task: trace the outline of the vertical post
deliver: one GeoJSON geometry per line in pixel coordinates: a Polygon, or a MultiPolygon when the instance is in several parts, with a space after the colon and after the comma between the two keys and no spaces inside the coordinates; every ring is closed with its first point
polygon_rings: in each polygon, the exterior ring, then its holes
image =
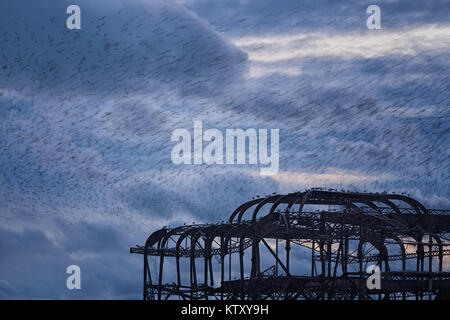
{"type": "MultiPolygon", "coordinates": [[[[191,289],[195,287],[197,287],[196,265],[195,260],[195,247],[196,241],[195,236],[191,236],[191,248],[190,252],[191,268],[191,289]]],[[[192,290],[191,293],[192,295],[192,290]]]]}
{"type": "Polygon", "coordinates": [[[347,273],[348,269],[348,260],[349,244],[349,240],[348,236],[345,236],[344,243],[344,257],[342,263],[343,261],[343,272],[346,273],[347,273]]]}
{"type": "MultiPolygon", "coordinates": [[[[276,260],[275,269],[275,276],[279,275],[278,274],[278,260],[276,260]]],[[[276,238],[276,255],[278,258],[278,238],[276,238]]]]}
{"type": "Polygon", "coordinates": [[[239,241],[239,252],[240,270],[240,284],[241,298],[244,299],[245,299],[245,294],[243,289],[244,279],[244,263],[243,259],[244,253],[243,242],[245,238],[243,237],[241,237],[239,241]]]}
{"type": "Polygon", "coordinates": [[[143,294],[143,300],[146,300],[146,295],[147,277],[147,270],[148,266],[147,255],[146,251],[147,247],[144,247],[144,277],[143,294]]]}
{"type": "Polygon", "coordinates": [[[429,249],[429,267],[428,265],[429,272],[432,272],[432,261],[433,257],[432,254],[432,248],[433,246],[432,241],[433,243],[432,238],[432,237],[433,236],[429,235],[429,241],[428,245],[429,249]]]}
{"type": "Polygon", "coordinates": [[[290,271],[290,240],[288,237],[286,240],[286,268],[289,273],[290,271]]]}
{"type": "Polygon", "coordinates": [[[328,240],[327,243],[327,269],[328,277],[331,277],[331,273],[332,255],[332,240],[328,240]]]}
{"type": "Polygon", "coordinates": [[[315,265],[315,241],[316,240],[312,239],[312,246],[311,263],[311,276],[314,277],[315,265]]]}
{"type": "MultiPolygon", "coordinates": [[[[205,291],[208,286],[208,264],[209,248],[208,246],[209,242],[207,236],[204,236],[204,283],[205,291]]],[[[208,300],[208,294],[205,294],[205,300],[208,300]]]]}
{"type": "Polygon", "coordinates": [[[209,270],[210,278],[210,285],[213,286],[214,286],[213,268],[212,265],[212,254],[210,254],[209,256],[208,263],[209,261],[209,266],[210,272],[209,270]]]}
{"type": "Polygon", "coordinates": [[[429,237],[429,239],[428,243],[429,259],[428,258],[429,265],[428,267],[430,275],[429,276],[429,300],[432,300],[432,258],[433,260],[432,251],[432,246],[433,248],[432,241],[433,243],[432,238],[431,234],[427,236],[429,237]]]}
{"type": "MultiPolygon", "coordinates": [[[[379,252],[378,257],[378,265],[380,269],[380,273],[382,274],[383,270],[383,246],[384,244],[383,237],[382,235],[378,236],[380,237],[379,240],[376,240],[375,244],[379,245],[378,246],[377,248],[379,252]]],[[[382,295],[380,292],[378,295],[378,300],[380,300],[382,299],[382,295]]],[[[385,271],[387,271],[386,269],[385,271]]]]}
{"type": "Polygon", "coordinates": [[[322,277],[324,277],[326,276],[325,261],[324,255],[325,255],[324,245],[324,241],[322,240],[320,240],[319,243],[320,252],[321,268],[321,273],[322,277]]]}
{"type": "Polygon", "coordinates": [[[228,273],[229,273],[228,276],[228,280],[231,281],[231,271],[232,255],[232,238],[230,238],[229,245],[229,258],[228,273]]]}
{"type": "MultiPolygon", "coordinates": [[[[224,275],[224,265],[225,249],[224,238],[225,237],[221,236],[221,272],[221,286],[223,289],[224,275]]],[[[221,291],[221,299],[222,301],[224,297],[223,292],[224,291],[221,291]]]]}
{"type": "Polygon", "coordinates": [[[162,283],[164,258],[164,251],[162,250],[165,247],[161,246],[161,242],[162,242],[164,238],[160,240],[158,244],[158,248],[161,249],[160,260],[159,276],[158,285],[158,300],[161,300],[162,287],[162,283]]]}

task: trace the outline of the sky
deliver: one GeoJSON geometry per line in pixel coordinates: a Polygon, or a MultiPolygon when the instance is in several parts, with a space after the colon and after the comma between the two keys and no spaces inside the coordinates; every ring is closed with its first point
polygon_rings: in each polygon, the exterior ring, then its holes
{"type": "Polygon", "coordinates": [[[387,1],[187,0],[179,1],[163,0],[1,0],[0,9],[0,299],[141,299],[142,257],[129,254],[129,247],[143,244],[150,233],[164,226],[175,226],[185,223],[209,223],[226,220],[237,206],[257,195],[302,191],[313,186],[360,191],[406,193],[417,199],[430,208],[450,209],[449,165],[450,119],[450,1],[391,0],[387,1]],[[279,171],[274,175],[261,175],[258,165],[176,165],[171,161],[172,133],[177,127],[193,131],[194,121],[202,121],[203,127],[224,131],[230,128],[279,129],[279,171]],[[67,290],[66,267],[73,264],[81,266],[82,290],[67,290]],[[81,7],[81,30],[68,30],[66,9],[71,3],[81,7]],[[381,7],[381,30],[368,30],[366,9],[371,3],[381,7]]]}

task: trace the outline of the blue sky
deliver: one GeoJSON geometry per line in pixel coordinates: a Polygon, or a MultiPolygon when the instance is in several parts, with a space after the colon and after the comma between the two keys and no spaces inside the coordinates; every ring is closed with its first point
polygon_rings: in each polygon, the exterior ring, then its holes
{"type": "Polygon", "coordinates": [[[106,298],[129,299],[140,298],[142,258],[129,255],[128,248],[144,242],[149,233],[165,225],[225,220],[238,205],[256,195],[297,191],[312,187],[331,187],[365,191],[406,192],[430,207],[450,208],[449,168],[450,34],[450,1],[290,1],[188,0],[184,1],[118,0],[107,1],[3,0],[0,4],[0,292],[0,298],[106,298]],[[171,162],[171,134],[177,127],[192,130],[194,120],[202,120],[204,128],[280,128],[280,172],[273,176],[260,176],[257,167],[248,165],[176,166],[171,162]],[[71,264],[80,265],[82,272],[82,290],[67,291],[65,268],[71,264]],[[70,3],[81,6],[82,27],[81,31],[65,29],[66,9],[70,3]],[[381,6],[381,30],[368,30],[366,9],[371,3],[381,6]]]}

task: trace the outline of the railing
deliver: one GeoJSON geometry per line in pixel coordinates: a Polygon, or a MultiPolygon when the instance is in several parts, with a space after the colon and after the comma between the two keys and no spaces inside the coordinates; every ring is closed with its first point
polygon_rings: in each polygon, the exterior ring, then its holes
{"type": "MultiPolygon", "coordinates": [[[[165,248],[161,249],[153,248],[147,248],[147,255],[154,256],[158,256],[162,255],[166,256],[175,257],[176,255],[176,248],[165,248]]],[[[203,257],[206,253],[205,249],[197,249],[193,250],[193,256],[191,248],[184,248],[179,250],[179,257],[192,257],[190,256],[198,257],[203,257]]],[[[228,245],[226,253],[234,253],[238,252],[240,247],[239,244],[237,244],[230,247],[228,245]]],[[[134,247],[130,249],[130,253],[139,254],[144,254],[144,247],[134,247]]],[[[212,248],[211,251],[211,255],[220,255],[223,249],[219,248],[212,248]]],[[[252,244],[251,239],[246,239],[243,244],[243,250],[249,248],[252,244]]]]}

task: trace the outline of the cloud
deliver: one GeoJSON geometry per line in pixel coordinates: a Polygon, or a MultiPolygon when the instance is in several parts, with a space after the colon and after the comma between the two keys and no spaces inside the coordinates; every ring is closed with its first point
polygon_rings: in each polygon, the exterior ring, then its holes
{"type": "Polygon", "coordinates": [[[332,187],[353,184],[359,184],[368,182],[388,180],[390,175],[382,174],[375,176],[354,172],[348,172],[334,168],[329,168],[323,173],[316,173],[284,171],[271,176],[274,180],[283,185],[287,185],[300,188],[301,187],[315,186],[332,187]]]}
{"type": "MultiPolygon", "coordinates": [[[[323,31],[330,32],[346,32],[366,28],[366,20],[369,15],[365,11],[371,3],[366,3],[356,0],[337,1],[329,0],[304,1],[280,0],[265,0],[253,1],[231,0],[216,0],[212,8],[208,0],[181,0],[179,1],[215,26],[218,30],[230,36],[250,36],[270,33],[274,35],[290,33],[323,31]]],[[[393,29],[403,28],[407,26],[421,25],[432,22],[442,24],[448,23],[448,15],[449,1],[433,0],[429,1],[413,0],[393,0],[376,3],[381,7],[382,28],[393,29]]]]}
{"type": "Polygon", "coordinates": [[[121,299],[139,299],[139,292],[134,289],[140,282],[138,257],[129,256],[128,249],[129,244],[138,239],[139,233],[124,232],[130,225],[125,221],[121,222],[121,232],[116,225],[80,222],[60,221],[53,219],[44,223],[36,221],[31,225],[20,230],[13,230],[0,227],[0,254],[2,258],[0,262],[0,299],[7,299],[107,299],[115,297],[121,299]],[[67,277],[66,268],[72,264],[80,265],[82,286],[81,290],[68,290],[65,285],[67,277]],[[48,229],[59,228],[64,232],[58,236],[59,246],[47,236],[48,229]],[[127,281],[122,278],[126,274],[127,281]]]}
{"type": "Polygon", "coordinates": [[[309,59],[323,57],[334,57],[344,60],[366,58],[379,58],[385,56],[413,56],[425,52],[444,50],[450,46],[450,40],[448,36],[450,32],[450,26],[432,24],[420,26],[403,30],[390,30],[368,31],[357,34],[353,33],[326,34],[319,32],[281,35],[251,36],[239,38],[232,38],[233,43],[238,47],[246,51],[252,65],[249,71],[251,77],[263,76],[271,72],[289,75],[298,75],[301,71],[301,62],[295,61],[288,65],[289,60],[298,59],[309,59]]]}

